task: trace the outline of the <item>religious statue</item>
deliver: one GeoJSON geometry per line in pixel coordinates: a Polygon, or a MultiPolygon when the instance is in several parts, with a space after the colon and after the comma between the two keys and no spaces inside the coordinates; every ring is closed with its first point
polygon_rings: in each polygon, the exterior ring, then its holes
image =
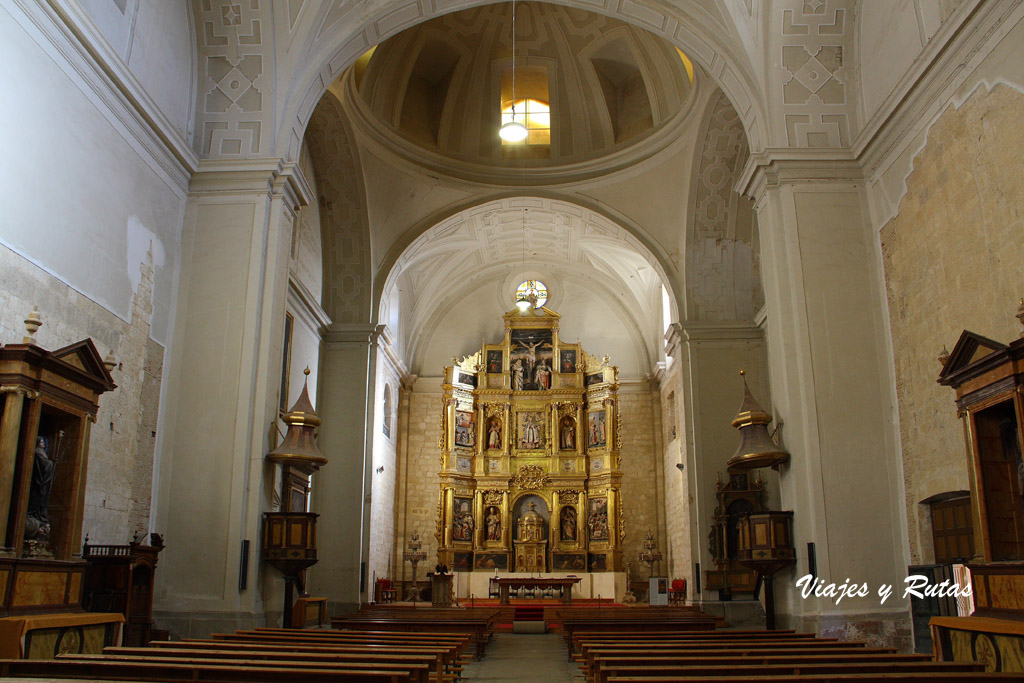
{"type": "Polygon", "coordinates": [[[488,440],[487,447],[490,449],[499,449],[501,446],[501,425],[500,421],[496,416],[490,420],[488,427],[488,440]]]}
{"type": "Polygon", "coordinates": [[[494,506],[487,507],[486,524],[487,540],[492,541],[496,541],[500,540],[501,534],[501,529],[500,514],[498,508],[494,506]]]}
{"type": "Polygon", "coordinates": [[[561,529],[563,541],[576,541],[576,512],[574,508],[570,507],[564,507],[561,512],[561,529]]]}
{"type": "Polygon", "coordinates": [[[49,499],[53,480],[54,462],[48,458],[46,451],[47,445],[47,437],[39,436],[36,442],[27,513],[25,536],[28,539],[44,540],[48,537],[50,529],[48,514],[49,499]]]}
{"type": "Polygon", "coordinates": [[[542,362],[536,367],[536,382],[539,389],[544,390],[550,389],[552,372],[546,363],[542,362]]]}
{"type": "Polygon", "coordinates": [[[525,371],[521,359],[517,359],[512,367],[512,390],[523,390],[525,375],[525,371]]]}
{"type": "Polygon", "coordinates": [[[560,434],[560,444],[562,449],[566,449],[568,450],[575,449],[575,427],[572,418],[568,417],[563,418],[560,434]]]}

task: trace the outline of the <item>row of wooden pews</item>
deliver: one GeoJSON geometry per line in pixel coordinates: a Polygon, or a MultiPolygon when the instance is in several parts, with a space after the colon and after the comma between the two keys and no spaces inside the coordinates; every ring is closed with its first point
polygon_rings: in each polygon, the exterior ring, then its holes
{"type": "Polygon", "coordinates": [[[343,630],[361,630],[392,631],[406,633],[427,633],[441,631],[469,635],[477,658],[481,658],[498,622],[500,611],[494,607],[456,608],[415,607],[404,605],[389,604],[368,606],[353,614],[331,618],[332,629],[343,630]]]}
{"type": "Polygon", "coordinates": [[[612,606],[599,608],[564,608],[557,610],[556,615],[564,635],[570,654],[577,651],[574,644],[574,634],[581,633],[634,634],[656,632],[677,632],[710,631],[723,624],[721,620],[705,614],[692,606],[670,607],[633,606],[612,606]]]}
{"type": "Polygon", "coordinates": [[[863,641],[842,641],[789,631],[704,631],[686,630],[655,632],[637,632],[627,626],[619,631],[576,628],[569,641],[570,654],[579,664],[589,683],[624,683],[703,682],[730,683],[757,681],[780,683],[843,681],[952,682],[1021,680],[1019,674],[1001,674],[983,673],[983,666],[975,663],[934,662],[926,655],[899,653],[894,649],[868,647],[863,641]]]}
{"type": "Polygon", "coordinates": [[[471,635],[444,631],[443,627],[431,632],[404,633],[364,630],[301,630],[265,628],[214,635],[210,638],[154,643],[149,648],[107,647],[102,655],[63,655],[54,660],[0,660],[0,677],[102,680],[162,681],[249,681],[253,682],[336,681],[378,683],[449,683],[458,679],[473,647],[471,635]]]}

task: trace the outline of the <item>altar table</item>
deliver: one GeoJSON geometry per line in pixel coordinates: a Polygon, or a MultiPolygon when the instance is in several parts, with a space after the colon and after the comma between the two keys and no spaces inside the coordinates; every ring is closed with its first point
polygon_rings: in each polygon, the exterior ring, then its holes
{"type": "Polygon", "coordinates": [[[581,577],[543,577],[539,578],[521,577],[507,577],[496,579],[499,586],[500,604],[509,604],[510,588],[558,588],[563,604],[571,604],[572,586],[580,581],[581,577]]]}

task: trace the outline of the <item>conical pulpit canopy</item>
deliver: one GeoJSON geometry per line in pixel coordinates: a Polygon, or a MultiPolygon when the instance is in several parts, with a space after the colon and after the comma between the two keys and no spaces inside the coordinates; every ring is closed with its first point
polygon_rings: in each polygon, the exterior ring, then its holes
{"type": "Polygon", "coordinates": [[[768,433],[767,425],[774,419],[761,408],[753,398],[745,379],[745,371],[740,371],[744,384],[744,400],[737,415],[731,425],[738,429],[741,435],[741,442],[736,452],[728,462],[729,469],[745,470],[766,467],[776,468],[789,460],[791,454],[777,446],[768,433]]]}
{"type": "MultiPolygon", "coordinates": [[[[315,439],[315,428],[321,424],[321,420],[314,410],[308,394],[308,386],[305,382],[302,392],[290,411],[281,415],[281,419],[288,425],[288,431],[283,441],[277,448],[267,455],[268,460],[285,464],[296,470],[311,474],[328,461],[319,451],[315,439]]],[[[305,372],[307,379],[310,371],[306,368],[305,372]]]]}

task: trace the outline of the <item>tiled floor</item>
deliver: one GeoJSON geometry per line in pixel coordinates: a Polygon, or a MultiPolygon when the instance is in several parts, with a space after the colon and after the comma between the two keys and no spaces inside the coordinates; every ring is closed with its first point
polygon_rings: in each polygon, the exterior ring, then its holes
{"type": "Polygon", "coordinates": [[[575,662],[569,661],[563,637],[559,634],[530,634],[496,633],[487,648],[485,657],[466,666],[463,672],[464,680],[468,681],[542,683],[573,683],[585,680],[575,662]]]}

